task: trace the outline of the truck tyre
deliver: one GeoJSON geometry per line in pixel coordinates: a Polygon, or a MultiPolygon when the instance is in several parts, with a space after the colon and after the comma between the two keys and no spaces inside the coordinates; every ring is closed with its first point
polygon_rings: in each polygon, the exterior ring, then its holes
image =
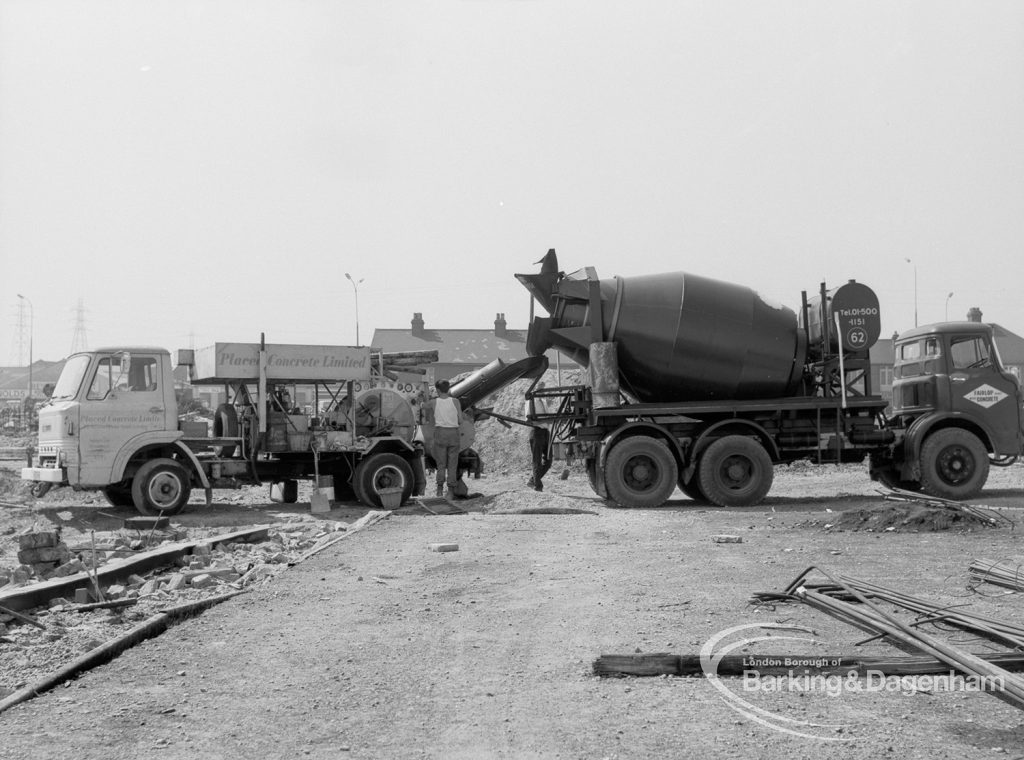
{"type": "Polygon", "coordinates": [[[134,506],[134,502],[130,484],[119,483],[102,489],[102,493],[110,505],[116,507],[129,507],[134,506]]]}
{"type": "Polygon", "coordinates": [[[678,478],[678,468],[674,458],[664,443],[649,436],[634,436],[617,443],[608,454],[605,469],[605,484],[609,498],[622,507],[656,507],[664,503],[675,489],[678,478]]]}
{"type": "Polygon", "coordinates": [[[766,496],[772,485],[774,473],[771,459],[762,445],[748,436],[732,435],[717,440],[710,444],[701,456],[698,469],[699,487],[709,501],[722,507],[756,505],[766,496]]]}
{"type": "Polygon", "coordinates": [[[595,459],[585,459],[585,467],[590,485],[595,493],[603,499],[607,499],[608,495],[604,479],[598,475],[597,468],[597,463],[595,459]]]}
{"type": "MultiPolygon", "coordinates": [[[[224,437],[237,437],[239,433],[239,425],[237,412],[232,404],[221,404],[216,409],[213,421],[213,437],[217,438],[224,437]]],[[[214,447],[214,451],[217,456],[224,458],[232,457],[235,453],[237,446],[233,444],[214,447]]]]}
{"type": "Polygon", "coordinates": [[[987,480],[989,465],[987,450],[979,438],[969,431],[957,428],[945,428],[932,433],[923,443],[920,456],[921,486],[925,493],[942,498],[954,500],[964,500],[976,496],[982,489],[987,480]]]}
{"type": "Polygon", "coordinates": [[[707,503],[708,499],[700,488],[699,474],[695,472],[688,483],[684,481],[683,476],[679,476],[678,486],[681,492],[692,500],[699,503],[707,503]]]}
{"type": "Polygon", "coordinates": [[[871,478],[889,489],[911,491],[916,492],[921,490],[921,483],[914,481],[901,479],[897,467],[890,460],[881,458],[875,454],[869,456],[869,473],[871,478]]]}
{"type": "Polygon", "coordinates": [[[183,511],[188,501],[191,489],[190,477],[186,468],[173,459],[159,458],[148,461],[140,467],[132,482],[131,491],[135,507],[142,515],[175,515],[183,511]]]}
{"type": "Polygon", "coordinates": [[[399,504],[404,504],[410,497],[414,484],[414,475],[411,465],[403,457],[389,453],[380,453],[368,457],[360,462],[356,467],[353,478],[353,485],[356,496],[361,503],[372,508],[379,508],[383,505],[382,490],[393,488],[402,488],[399,504]]]}

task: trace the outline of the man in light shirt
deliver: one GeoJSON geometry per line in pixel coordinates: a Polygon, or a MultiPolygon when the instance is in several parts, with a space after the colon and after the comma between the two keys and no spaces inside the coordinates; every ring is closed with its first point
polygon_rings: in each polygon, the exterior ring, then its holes
{"type": "Polygon", "coordinates": [[[460,449],[460,427],[462,416],[461,402],[449,395],[450,385],[447,380],[439,380],[435,384],[438,396],[427,403],[427,411],[431,416],[434,424],[433,441],[433,455],[436,465],[437,496],[444,496],[444,486],[447,485],[449,498],[455,496],[458,477],[458,461],[460,449]]]}

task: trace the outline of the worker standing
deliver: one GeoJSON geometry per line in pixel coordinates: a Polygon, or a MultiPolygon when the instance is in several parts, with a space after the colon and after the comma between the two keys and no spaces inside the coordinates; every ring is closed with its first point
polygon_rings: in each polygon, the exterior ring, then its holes
{"type": "MultiPolygon", "coordinates": [[[[532,464],[532,472],[527,484],[536,491],[543,491],[542,479],[551,467],[550,436],[550,430],[546,421],[535,422],[531,425],[529,440],[532,464]]],[[[548,414],[548,399],[542,396],[536,398],[532,397],[525,402],[525,415],[527,420],[535,420],[538,414],[544,415],[548,414]]],[[[545,389],[545,382],[540,382],[537,386],[537,390],[545,389]]]]}
{"type": "Polygon", "coordinates": [[[462,417],[461,402],[449,395],[450,385],[447,380],[439,380],[434,384],[439,395],[427,404],[428,413],[432,415],[434,425],[433,440],[433,454],[436,465],[437,496],[444,496],[444,486],[447,485],[449,498],[456,496],[456,484],[458,480],[458,460],[460,449],[460,425],[462,417]]]}

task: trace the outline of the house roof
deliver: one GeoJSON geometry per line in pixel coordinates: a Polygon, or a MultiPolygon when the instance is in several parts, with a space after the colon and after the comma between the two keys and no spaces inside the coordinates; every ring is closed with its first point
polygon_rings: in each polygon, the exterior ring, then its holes
{"type": "MultiPolygon", "coordinates": [[[[32,385],[37,387],[41,383],[56,382],[64,365],[64,360],[54,361],[36,360],[32,365],[32,385]]],[[[26,389],[29,377],[29,369],[26,365],[19,367],[0,367],[0,389],[26,389]]]]}

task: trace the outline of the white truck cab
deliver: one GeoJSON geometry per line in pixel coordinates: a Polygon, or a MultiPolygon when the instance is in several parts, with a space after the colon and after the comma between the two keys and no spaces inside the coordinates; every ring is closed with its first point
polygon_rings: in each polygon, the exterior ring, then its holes
{"type": "Polygon", "coordinates": [[[39,411],[38,466],[22,469],[22,479],[59,484],[63,483],[78,488],[105,487],[123,479],[126,458],[118,455],[150,443],[169,444],[184,436],[177,428],[177,410],[169,352],[161,348],[142,347],[97,350],[73,355],[67,361],[48,404],[39,411]]]}

